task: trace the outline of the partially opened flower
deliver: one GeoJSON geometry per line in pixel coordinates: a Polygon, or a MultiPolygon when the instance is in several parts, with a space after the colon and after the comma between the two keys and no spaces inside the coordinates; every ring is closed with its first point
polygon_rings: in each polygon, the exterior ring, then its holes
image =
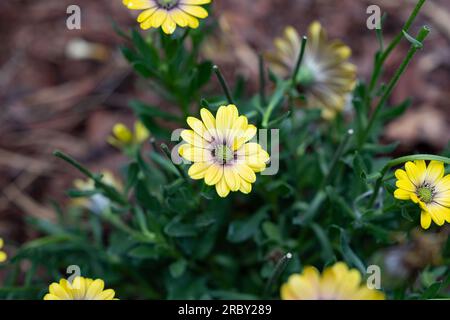
{"type": "Polygon", "coordinates": [[[450,174],[444,176],[445,172],[443,163],[438,161],[431,161],[427,166],[424,160],[417,160],[413,162],[410,161],[405,164],[405,170],[401,169],[396,170],[395,175],[397,179],[396,184],[397,188],[394,193],[395,198],[402,200],[410,200],[419,205],[421,209],[421,225],[424,229],[428,229],[432,221],[439,226],[443,225],[445,221],[450,222],[450,174]]]}
{"type": "Polygon", "coordinates": [[[123,148],[128,146],[141,144],[147,140],[150,135],[149,131],[147,129],[140,121],[136,121],[134,125],[134,133],[125,125],[121,123],[115,124],[112,131],[114,135],[108,137],[107,141],[112,145],[118,148],[123,148]]]}
{"type": "Polygon", "coordinates": [[[264,170],[269,159],[268,153],[257,143],[249,141],[257,134],[257,128],[248,123],[248,119],[239,113],[236,105],[229,105],[219,107],[215,117],[205,108],[201,109],[201,120],[188,116],[187,123],[193,130],[185,130],[180,134],[186,143],[179,147],[179,154],[188,161],[194,162],[189,169],[188,174],[193,179],[204,179],[206,184],[211,186],[215,185],[219,197],[226,197],[230,191],[240,191],[245,194],[249,194],[256,179],[255,172],[260,172],[264,170]]]}
{"type": "Polygon", "coordinates": [[[361,273],[356,269],[349,269],[347,265],[343,262],[339,262],[325,269],[321,275],[315,267],[309,266],[305,267],[302,273],[291,275],[286,283],[281,286],[281,298],[284,300],[382,300],[386,298],[381,291],[374,289],[370,289],[367,285],[363,284],[361,273]]]}
{"type": "MultiPolygon", "coordinates": [[[[111,206],[111,202],[105,195],[98,193],[92,194],[94,195],[83,197],[79,197],[72,200],[72,205],[83,207],[95,213],[100,214],[105,210],[111,206]]],[[[121,182],[114,176],[112,172],[106,170],[101,173],[102,175],[102,180],[105,184],[109,185],[119,191],[123,191],[123,186],[121,182]]],[[[81,180],[83,179],[75,179],[74,184],[75,188],[80,191],[95,191],[95,182],[91,179],[81,180]]]]}
{"type": "Polygon", "coordinates": [[[208,17],[208,11],[200,5],[202,5],[211,3],[211,0],[123,0],[124,5],[133,10],[145,10],[138,16],[137,20],[140,24],[141,28],[145,30],[151,28],[157,28],[161,27],[166,34],[171,34],[175,31],[177,26],[183,27],[187,27],[195,29],[199,26],[199,20],[208,17]]]}
{"type": "Polygon", "coordinates": [[[7,257],[7,254],[3,251],[1,249],[3,248],[4,242],[2,238],[0,238],[0,259],[0,263],[6,261],[7,257]]]}
{"type": "MultiPolygon", "coordinates": [[[[321,109],[323,117],[327,119],[332,119],[339,112],[343,110],[349,98],[349,94],[354,88],[356,81],[356,66],[348,62],[351,53],[351,49],[339,40],[329,41],[326,33],[319,22],[315,21],[309,26],[308,35],[308,39],[305,50],[305,54],[297,78],[298,90],[306,96],[306,107],[321,109]]],[[[268,54],[267,57],[271,63],[271,67],[274,72],[283,77],[290,77],[294,71],[301,48],[301,38],[295,29],[289,26],[285,29],[283,37],[275,39],[276,52],[268,54]]],[[[298,103],[303,106],[303,101],[298,103]]]]}
{"type": "Polygon", "coordinates": [[[73,279],[72,283],[65,279],[61,279],[58,283],[52,283],[49,287],[49,292],[44,296],[44,300],[115,300],[115,291],[111,289],[104,289],[104,281],[100,279],[95,280],[78,276],[73,279]]]}

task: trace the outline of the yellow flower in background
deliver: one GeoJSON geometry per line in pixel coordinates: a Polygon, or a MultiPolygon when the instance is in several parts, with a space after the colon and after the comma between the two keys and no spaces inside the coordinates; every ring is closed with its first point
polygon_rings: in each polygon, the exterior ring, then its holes
{"type": "Polygon", "coordinates": [[[445,176],[444,163],[437,161],[431,161],[427,166],[424,160],[417,160],[413,162],[410,161],[405,164],[405,170],[401,169],[396,170],[395,175],[397,179],[396,184],[397,188],[394,193],[395,198],[402,200],[410,200],[420,205],[421,211],[421,227],[428,230],[433,220],[439,227],[443,225],[445,221],[450,222],[450,174],[445,176]]]}
{"type": "MultiPolygon", "coordinates": [[[[326,32],[322,27],[320,23],[316,21],[309,26],[308,35],[308,40],[306,45],[304,58],[297,79],[299,92],[305,95],[306,99],[306,107],[313,108],[318,108],[322,110],[322,114],[325,119],[330,119],[334,118],[336,114],[342,111],[349,99],[349,95],[354,88],[356,83],[356,66],[348,62],[351,55],[351,49],[340,41],[338,40],[329,41],[326,32]]],[[[301,48],[301,38],[295,29],[289,26],[284,31],[283,37],[275,39],[276,52],[267,55],[273,71],[280,76],[285,77],[291,76],[294,71],[301,48]]]]}
{"type": "Polygon", "coordinates": [[[362,281],[361,273],[355,269],[349,269],[345,263],[341,262],[337,262],[332,266],[325,269],[321,275],[314,266],[306,266],[301,274],[295,274],[290,276],[287,283],[283,284],[281,288],[281,298],[284,300],[384,300],[385,296],[382,292],[375,289],[369,289],[362,281]]]}
{"type": "Polygon", "coordinates": [[[52,283],[49,287],[49,292],[44,296],[44,300],[115,300],[115,291],[111,289],[104,289],[104,281],[100,279],[95,280],[78,276],[70,283],[67,279],[62,279],[57,283],[52,283]]]}
{"type": "Polygon", "coordinates": [[[209,12],[200,5],[202,5],[211,3],[211,0],[123,0],[123,4],[130,9],[137,10],[145,10],[138,16],[137,20],[140,24],[141,28],[145,30],[151,28],[157,28],[161,27],[166,34],[173,34],[177,26],[183,27],[187,27],[195,29],[199,26],[199,20],[207,17],[209,12]]]}
{"type": "Polygon", "coordinates": [[[7,254],[3,251],[1,249],[3,248],[4,242],[2,238],[0,238],[0,263],[5,262],[7,258],[7,254]]]}
{"type": "Polygon", "coordinates": [[[134,125],[134,133],[125,125],[121,123],[115,124],[112,130],[113,136],[108,137],[107,141],[112,145],[118,148],[123,148],[123,147],[137,144],[141,144],[149,138],[150,134],[146,127],[138,120],[134,125]]]}
{"type": "Polygon", "coordinates": [[[219,197],[226,197],[230,191],[240,191],[246,194],[250,193],[256,178],[255,172],[261,172],[266,168],[266,164],[270,159],[268,154],[258,143],[248,142],[257,134],[257,128],[249,123],[247,117],[239,114],[237,107],[233,105],[219,107],[215,117],[205,108],[201,109],[201,120],[193,117],[187,117],[187,123],[193,130],[185,130],[180,134],[185,142],[179,149],[180,155],[188,161],[194,162],[187,172],[192,179],[204,179],[206,184],[211,186],[215,185],[219,197]]]}
{"type": "MultiPolygon", "coordinates": [[[[95,213],[101,213],[111,205],[111,202],[108,198],[101,194],[97,193],[89,197],[84,197],[74,198],[71,203],[75,206],[83,207],[95,213]]],[[[123,186],[121,182],[114,176],[112,172],[106,170],[101,172],[102,176],[102,181],[107,184],[115,188],[116,190],[121,191],[123,190],[123,186]]],[[[95,182],[91,179],[81,180],[83,179],[75,179],[74,184],[75,188],[81,191],[90,191],[95,189],[95,182]]]]}

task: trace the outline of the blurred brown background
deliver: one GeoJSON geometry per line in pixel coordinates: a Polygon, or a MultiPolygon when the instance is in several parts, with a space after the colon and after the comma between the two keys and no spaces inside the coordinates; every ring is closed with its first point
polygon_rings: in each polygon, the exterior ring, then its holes
{"type": "MultiPolygon", "coordinates": [[[[26,215],[53,218],[50,199],[62,203],[68,201],[63,191],[70,187],[74,178],[79,176],[75,170],[50,155],[54,149],[62,149],[95,170],[106,168],[117,170],[122,163],[120,154],[105,142],[113,124],[120,120],[130,125],[134,120],[127,106],[128,99],[137,98],[156,104],[161,103],[145,84],[138,82],[118,51],[118,47],[124,40],[117,36],[112,28],[112,20],[125,29],[136,25],[133,14],[123,6],[121,0],[1,0],[0,6],[0,236],[21,243],[33,235],[22,220],[26,215]],[[66,25],[66,8],[73,3],[79,5],[82,11],[81,30],[67,30],[66,25]]],[[[327,29],[331,37],[343,39],[353,50],[352,60],[358,66],[360,78],[367,79],[371,71],[373,55],[377,47],[375,33],[366,28],[366,7],[377,3],[388,16],[385,26],[385,36],[388,41],[398,32],[411,11],[415,1],[295,0],[214,0],[213,8],[220,27],[205,48],[205,55],[214,55],[214,59],[230,76],[237,73],[243,74],[254,88],[257,78],[257,53],[271,48],[273,39],[290,23],[304,34],[309,23],[318,18],[327,29]]],[[[428,0],[416,22],[412,34],[423,24],[431,25],[432,30],[424,49],[415,58],[394,93],[393,102],[399,102],[409,96],[413,97],[413,106],[402,118],[387,126],[385,134],[385,141],[401,140],[400,152],[426,151],[439,152],[447,145],[450,137],[450,48],[450,4],[448,0],[428,0]]],[[[391,74],[403,58],[409,44],[404,40],[387,63],[387,73],[391,74]]]]}

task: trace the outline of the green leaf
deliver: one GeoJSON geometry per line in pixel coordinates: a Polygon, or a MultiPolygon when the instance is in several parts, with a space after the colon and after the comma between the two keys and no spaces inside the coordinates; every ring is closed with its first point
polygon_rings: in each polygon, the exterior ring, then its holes
{"type": "Polygon", "coordinates": [[[69,197],[74,198],[87,198],[91,197],[96,194],[101,193],[101,191],[97,189],[87,190],[71,189],[66,192],[66,193],[69,197]]]}
{"type": "Polygon", "coordinates": [[[173,278],[178,278],[183,275],[187,267],[187,262],[184,260],[179,260],[173,263],[169,266],[169,270],[173,278]]]}
{"type": "Polygon", "coordinates": [[[126,188],[127,192],[133,187],[136,185],[140,171],[139,165],[137,162],[134,162],[130,163],[127,169],[127,180],[125,190],[126,188]]]}
{"type": "Polygon", "coordinates": [[[172,114],[162,110],[159,108],[155,106],[149,105],[139,101],[135,100],[134,100],[130,102],[130,107],[139,115],[147,116],[151,118],[159,118],[171,121],[178,121],[181,119],[180,118],[172,114]]]}
{"type": "Polygon", "coordinates": [[[140,245],[130,250],[128,254],[130,257],[142,259],[154,259],[158,258],[158,253],[154,246],[142,245],[140,245]]]}
{"type": "Polygon", "coordinates": [[[436,282],[427,288],[426,290],[422,295],[420,299],[424,300],[427,299],[432,299],[436,297],[439,293],[440,290],[442,286],[442,282],[436,282]]]}
{"type": "Polygon", "coordinates": [[[245,219],[234,221],[229,225],[227,236],[227,240],[233,243],[238,243],[243,242],[249,239],[254,236],[259,228],[259,226],[262,222],[267,216],[267,208],[263,208],[256,213],[245,219]]]}
{"type": "Polygon", "coordinates": [[[268,239],[273,241],[277,243],[282,243],[282,237],[278,226],[273,223],[269,221],[267,221],[263,223],[262,228],[265,234],[268,238],[268,239]]]}
{"type": "Polygon", "coordinates": [[[197,235],[197,229],[194,225],[186,224],[181,222],[181,217],[177,216],[172,221],[168,223],[164,229],[164,232],[169,236],[178,238],[179,237],[193,237],[197,235]]]}
{"type": "Polygon", "coordinates": [[[404,30],[402,30],[402,32],[404,36],[415,48],[419,48],[419,49],[423,48],[423,46],[422,42],[419,41],[410,35],[404,30]]]}
{"type": "Polygon", "coordinates": [[[349,242],[348,237],[344,229],[339,229],[341,230],[340,241],[341,250],[345,260],[351,265],[359,269],[359,271],[363,274],[367,273],[366,272],[366,268],[364,264],[361,259],[357,256],[351,248],[349,242]]]}

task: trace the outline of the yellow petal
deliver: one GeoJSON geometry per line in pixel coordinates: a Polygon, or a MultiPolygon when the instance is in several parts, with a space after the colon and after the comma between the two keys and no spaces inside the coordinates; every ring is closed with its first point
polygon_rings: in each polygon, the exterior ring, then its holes
{"type": "Polygon", "coordinates": [[[422,185],[424,181],[426,172],[425,170],[419,170],[419,169],[416,164],[410,161],[405,164],[406,173],[411,181],[416,187],[422,185]]]}
{"type": "Polygon", "coordinates": [[[204,125],[203,122],[196,118],[192,117],[188,117],[187,120],[188,125],[199,135],[208,141],[211,141],[211,136],[204,125]]]}
{"type": "Polygon", "coordinates": [[[241,179],[240,184],[240,186],[239,191],[245,194],[249,194],[250,193],[252,189],[252,185],[251,183],[246,181],[243,179],[241,179]]]}
{"type": "Polygon", "coordinates": [[[147,9],[157,5],[156,4],[153,0],[123,0],[123,4],[129,8],[129,9],[138,10],[147,9]]]}
{"type": "Polygon", "coordinates": [[[115,295],[115,291],[111,289],[106,289],[108,290],[104,290],[104,291],[97,295],[96,299],[99,300],[113,300],[113,299],[115,295]]]}
{"type": "Polygon", "coordinates": [[[193,16],[199,18],[206,18],[208,15],[208,11],[202,7],[201,6],[189,5],[181,4],[179,7],[184,11],[193,16]]]}
{"type": "Polygon", "coordinates": [[[178,25],[181,27],[185,27],[188,25],[188,21],[186,17],[187,15],[187,14],[178,8],[173,8],[169,13],[170,18],[178,25]]]}
{"type": "Polygon", "coordinates": [[[141,23],[142,23],[152,16],[153,14],[157,9],[156,5],[155,7],[148,9],[140,13],[137,19],[138,22],[141,23]]]}
{"type": "Polygon", "coordinates": [[[421,225],[423,229],[428,229],[430,227],[431,223],[431,216],[428,212],[422,211],[421,214],[421,220],[420,218],[421,225]]]}
{"type": "Polygon", "coordinates": [[[233,169],[228,166],[225,166],[224,169],[224,175],[227,185],[231,191],[235,191],[239,190],[240,184],[240,180],[239,176],[235,173],[233,169]]]}
{"type": "Polygon", "coordinates": [[[174,20],[173,20],[169,14],[162,25],[162,30],[167,34],[173,34],[173,33],[176,29],[176,24],[174,20]]]}
{"type": "Polygon", "coordinates": [[[163,24],[167,17],[167,11],[163,9],[157,9],[155,12],[149,19],[151,22],[151,26],[155,28],[157,28],[161,26],[163,24]]]}
{"type": "Polygon", "coordinates": [[[7,259],[7,254],[5,252],[1,251],[0,252],[0,263],[6,261],[7,259]]]}
{"type": "Polygon", "coordinates": [[[217,164],[213,164],[206,170],[205,175],[205,183],[208,185],[214,185],[216,184],[222,179],[223,175],[223,166],[217,164]]]}
{"type": "Polygon", "coordinates": [[[438,161],[431,161],[428,166],[426,170],[426,178],[425,178],[427,182],[433,185],[440,179],[444,176],[445,171],[443,163],[438,161]]]}
{"type": "Polygon", "coordinates": [[[86,300],[97,300],[97,296],[103,291],[104,287],[104,281],[100,279],[95,279],[97,280],[93,281],[87,289],[86,296],[86,300]]]}
{"type": "Polygon", "coordinates": [[[179,154],[185,159],[192,162],[200,162],[209,161],[212,159],[212,155],[210,151],[206,149],[195,147],[189,144],[184,144],[179,147],[179,154]]]}
{"type": "Polygon", "coordinates": [[[253,183],[256,181],[256,176],[254,172],[248,165],[244,164],[237,164],[235,167],[236,172],[238,173],[240,177],[248,182],[253,183]]]}
{"type": "Polygon", "coordinates": [[[192,145],[197,147],[206,149],[209,145],[210,144],[199,135],[192,130],[183,130],[181,133],[181,138],[182,136],[183,140],[192,145]]]}
{"type": "Polygon", "coordinates": [[[72,298],[71,294],[64,289],[60,284],[56,283],[52,283],[49,287],[49,293],[60,298],[60,299],[67,300],[72,300],[72,298]]]}
{"type": "Polygon", "coordinates": [[[133,138],[133,134],[132,133],[124,124],[120,123],[117,123],[113,128],[113,132],[116,137],[120,142],[125,143],[131,143],[133,138]]]}
{"type": "Polygon", "coordinates": [[[216,191],[220,197],[224,198],[225,197],[229,194],[230,190],[228,187],[224,177],[222,177],[222,179],[215,185],[216,189],[216,191]]]}
{"type": "Polygon", "coordinates": [[[61,298],[55,295],[51,294],[46,294],[43,299],[46,300],[62,300],[61,298]]]}
{"type": "Polygon", "coordinates": [[[180,4],[195,5],[200,5],[207,4],[211,3],[211,0],[181,0],[180,3],[180,4]]]}
{"type": "Polygon", "coordinates": [[[411,192],[401,189],[396,189],[394,192],[394,196],[396,199],[403,200],[410,200],[411,192]]]}
{"type": "Polygon", "coordinates": [[[134,125],[134,137],[136,142],[140,144],[141,143],[145,142],[148,138],[150,134],[149,132],[143,123],[139,121],[136,121],[134,125]]]}
{"type": "Polygon", "coordinates": [[[192,164],[188,171],[188,175],[193,179],[196,180],[203,179],[205,176],[207,170],[211,165],[210,163],[204,162],[199,162],[192,164]]]}

